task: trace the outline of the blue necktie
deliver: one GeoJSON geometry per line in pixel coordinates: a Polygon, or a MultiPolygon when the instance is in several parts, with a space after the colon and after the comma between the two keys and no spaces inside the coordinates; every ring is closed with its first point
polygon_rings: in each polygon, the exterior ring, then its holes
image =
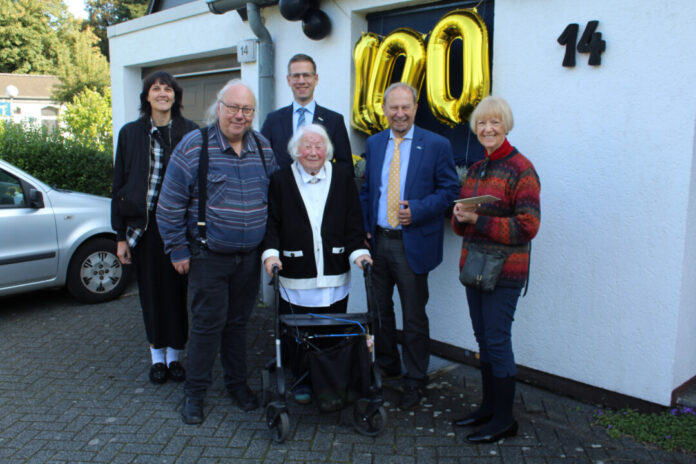
{"type": "Polygon", "coordinates": [[[305,115],[308,111],[305,107],[300,107],[295,111],[299,114],[296,130],[298,130],[305,125],[305,115]]]}

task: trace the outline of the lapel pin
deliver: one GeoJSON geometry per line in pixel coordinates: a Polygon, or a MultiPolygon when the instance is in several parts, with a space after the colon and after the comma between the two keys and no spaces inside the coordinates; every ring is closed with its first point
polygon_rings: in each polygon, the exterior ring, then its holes
{"type": "Polygon", "coordinates": [[[423,148],[421,146],[417,146],[417,149],[421,150],[423,148]]]}
{"type": "Polygon", "coordinates": [[[318,116],[317,119],[323,122],[323,118],[318,116]]]}

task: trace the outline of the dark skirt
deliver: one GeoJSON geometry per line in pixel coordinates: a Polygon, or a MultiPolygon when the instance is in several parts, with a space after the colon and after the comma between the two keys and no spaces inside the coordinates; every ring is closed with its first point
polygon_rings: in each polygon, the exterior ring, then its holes
{"type": "Polygon", "coordinates": [[[164,253],[164,246],[156,222],[152,216],[147,229],[140,238],[135,248],[131,250],[134,266],[136,270],[140,299],[145,325],[148,342],[155,348],[170,347],[176,349],[184,349],[188,334],[187,297],[187,277],[178,274],[172,265],[169,256],[164,253]]]}

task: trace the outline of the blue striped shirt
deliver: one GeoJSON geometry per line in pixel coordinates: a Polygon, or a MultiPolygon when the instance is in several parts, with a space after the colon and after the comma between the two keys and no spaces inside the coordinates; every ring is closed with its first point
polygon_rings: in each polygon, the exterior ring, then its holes
{"type": "MultiPolygon", "coordinates": [[[[208,141],[209,167],[207,178],[207,195],[206,216],[208,249],[220,253],[233,253],[251,251],[260,244],[265,234],[267,213],[267,194],[270,174],[277,169],[273,152],[267,139],[260,132],[255,132],[260,142],[268,173],[264,169],[254,138],[249,133],[244,136],[241,157],[236,154],[217,124],[209,127],[208,141]]],[[[189,245],[198,241],[198,167],[202,141],[201,132],[197,130],[188,133],[176,147],[166,172],[158,203],[157,218],[166,253],[171,253],[172,263],[190,258],[189,245]]]]}

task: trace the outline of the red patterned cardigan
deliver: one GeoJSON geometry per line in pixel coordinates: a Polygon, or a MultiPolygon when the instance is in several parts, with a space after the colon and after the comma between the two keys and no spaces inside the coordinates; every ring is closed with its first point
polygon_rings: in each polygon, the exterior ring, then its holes
{"type": "Polygon", "coordinates": [[[523,287],[528,276],[529,249],[527,244],[536,236],[540,223],[540,182],[533,165],[527,158],[512,147],[506,139],[500,148],[484,159],[471,165],[467,172],[466,180],[460,191],[460,198],[490,194],[502,200],[480,205],[476,212],[479,216],[475,224],[460,223],[452,215],[452,225],[455,233],[464,237],[459,265],[461,269],[466,258],[468,243],[474,243],[486,248],[503,250],[510,253],[503,266],[498,285],[506,287],[523,287]]]}

